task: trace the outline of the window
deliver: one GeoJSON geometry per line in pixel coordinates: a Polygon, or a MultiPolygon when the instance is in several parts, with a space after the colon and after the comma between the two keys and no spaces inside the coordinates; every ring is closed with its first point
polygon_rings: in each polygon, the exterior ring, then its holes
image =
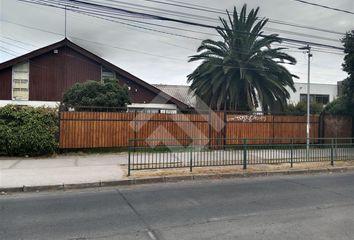
{"type": "Polygon", "coordinates": [[[13,66],[12,73],[12,99],[15,100],[28,100],[29,98],[29,62],[24,62],[13,66]]]}
{"type": "Polygon", "coordinates": [[[116,79],[116,75],[115,72],[112,71],[103,67],[101,69],[101,81],[105,80],[107,79],[112,80],[116,79]]]}
{"type": "MultiPolygon", "coordinates": [[[[312,103],[316,102],[314,103],[320,103],[324,105],[328,104],[329,102],[329,95],[314,94],[310,94],[310,102],[312,103]]],[[[307,94],[300,94],[300,101],[307,102],[307,94]]]]}
{"type": "Polygon", "coordinates": [[[315,98],[315,102],[320,103],[324,105],[328,104],[329,102],[329,95],[316,95],[315,98]]]}
{"type": "Polygon", "coordinates": [[[305,94],[300,94],[300,101],[303,102],[307,102],[307,95],[305,94]]]}
{"type": "Polygon", "coordinates": [[[176,114],[177,112],[177,110],[173,109],[164,109],[148,108],[136,108],[128,107],[128,112],[135,112],[148,113],[152,113],[156,114],[157,113],[172,114],[176,114]]]}
{"type": "Polygon", "coordinates": [[[162,109],[161,108],[160,113],[171,114],[177,114],[177,110],[173,109],[162,109]]]}

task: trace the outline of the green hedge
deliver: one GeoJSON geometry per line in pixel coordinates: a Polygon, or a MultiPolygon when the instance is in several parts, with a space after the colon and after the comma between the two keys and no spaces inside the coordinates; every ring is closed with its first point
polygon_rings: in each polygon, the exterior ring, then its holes
{"type": "Polygon", "coordinates": [[[58,144],[57,140],[58,132],[58,120],[56,111],[52,109],[27,107],[23,107],[8,105],[0,109],[0,155],[17,156],[34,156],[51,154],[56,151],[58,144]]]}

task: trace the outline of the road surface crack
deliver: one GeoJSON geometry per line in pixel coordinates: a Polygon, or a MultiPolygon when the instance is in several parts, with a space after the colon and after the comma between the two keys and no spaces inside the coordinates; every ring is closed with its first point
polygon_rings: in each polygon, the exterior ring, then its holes
{"type": "Polygon", "coordinates": [[[129,207],[134,213],[141,223],[145,226],[147,233],[151,240],[164,240],[160,237],[162,236],[158,236],[157,231],[152,228],[145,220],[143,217],[131,203],[119,189],[117,189],[117,192],[129,207]]]}
{"type": "Polygon", "coordinates": [[[351,200],[353,200],[353,197],[331,190],[324,189],[323,187],[320,187],[308,185],[304,183],[296,182],[298,181],[286,179],[285,181],[290,182],[290,183],[305,187],[313,190],[326,191],[330,193],[332,193],[339,196],[347,198],[351,200]]]}

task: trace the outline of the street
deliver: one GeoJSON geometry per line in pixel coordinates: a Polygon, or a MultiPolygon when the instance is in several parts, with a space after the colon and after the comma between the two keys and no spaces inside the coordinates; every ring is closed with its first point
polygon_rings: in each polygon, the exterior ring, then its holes
{"type": "Polygon", "coordinates": [[[0,197],[0,239],[6,240],[21,239],[51,240],[62,239],[120,239],[125,240],[136,239],[159,240],[202,239],[215,239],[219,240],[230,239],[255,240],[259,239],[282,240],[302,239],[307,240],[354,239],[354,172],[345,173],[312,175],[282,176],[206,181],[200,181],[145,185],[60,192],[14,194],[0,197]]]}

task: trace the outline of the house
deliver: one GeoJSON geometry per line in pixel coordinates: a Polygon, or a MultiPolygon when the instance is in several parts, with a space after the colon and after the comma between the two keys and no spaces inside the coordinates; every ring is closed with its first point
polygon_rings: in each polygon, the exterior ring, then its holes
{"type": "Polygon", "coordinates": [[[107,78],[116,79],[123,85],[128,86],[130,98],[132,103],[128,107],[129,110],[133,110],[151,112],[159,112],[174,113],[190,108],[187,104],[169,95],[157,88],[96,55],[65,38],[64,40],[55,43],[2,63],[0,65],[0,107],[9,104],[55,107],[62,101],[63,93],[74,84],[88,80],[94,80],[101,81],[107,78]]]}

